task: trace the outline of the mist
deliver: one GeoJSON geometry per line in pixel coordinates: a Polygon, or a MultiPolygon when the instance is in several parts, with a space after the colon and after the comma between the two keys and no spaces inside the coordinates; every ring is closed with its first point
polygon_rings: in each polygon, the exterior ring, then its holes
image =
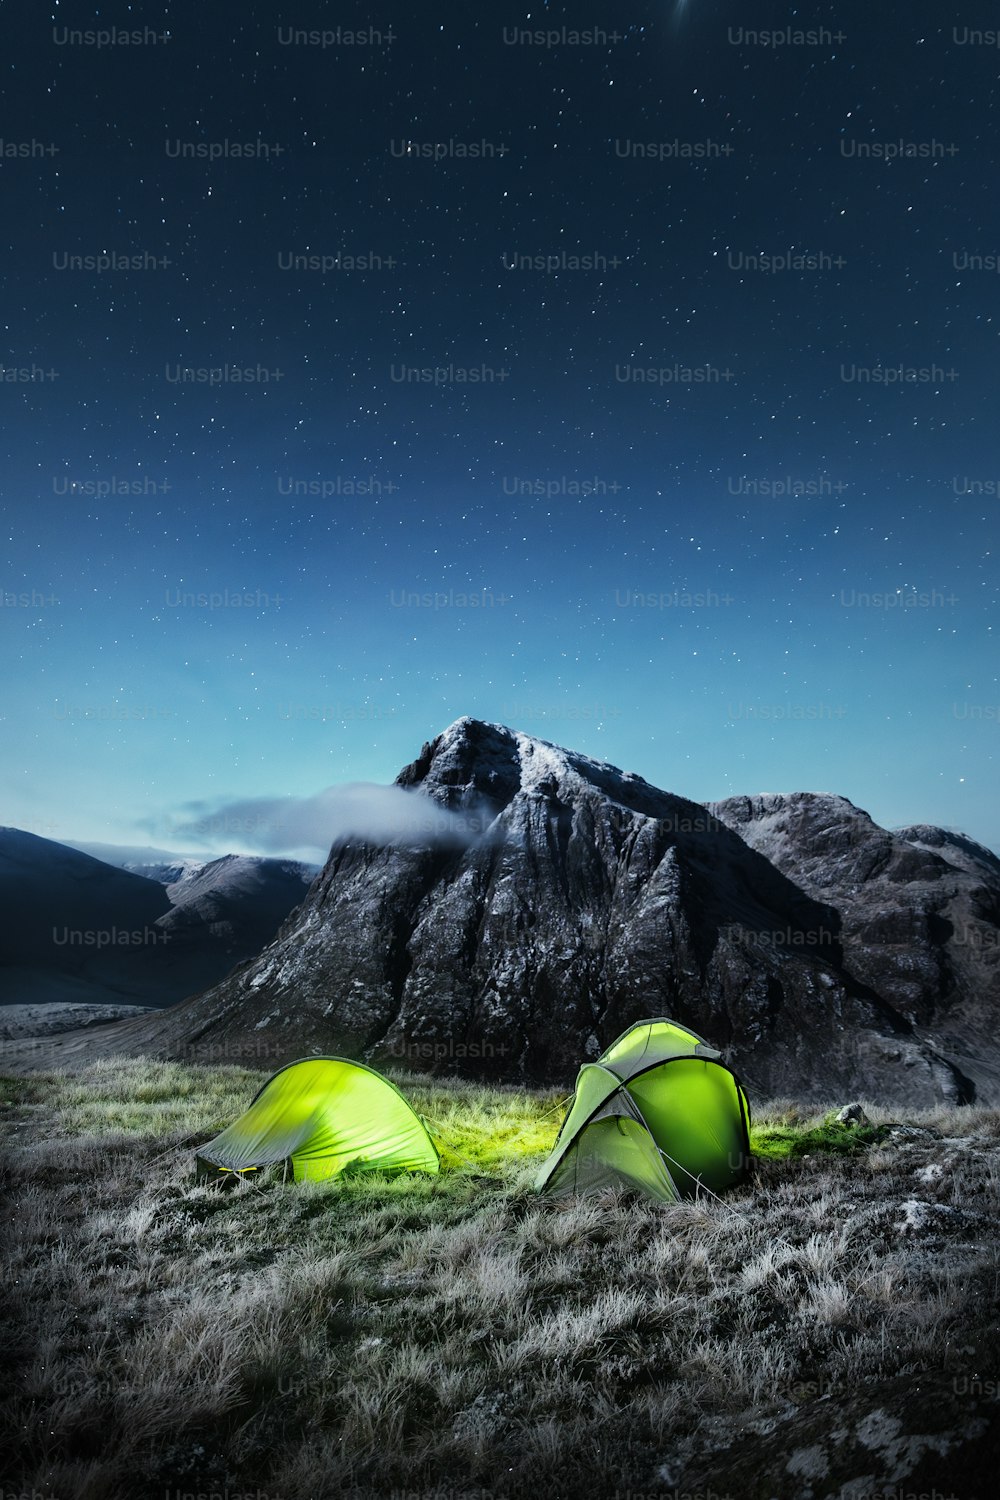
{"type": "Polygon", "coordinates": [[[171,825],[168,836],[218,846],[237,842],[257,853],[294,854],[318,850],[324,857],[334,842],[353,838],[380,845],[418,843],[469,845],[479,838],[493,815],[484,809],[453,812],[426,795],[397,786],[366,782],[355,782],[332,786],[308,797],[260,797],[218,803],[198,802],[186,804],[171,825]]]}

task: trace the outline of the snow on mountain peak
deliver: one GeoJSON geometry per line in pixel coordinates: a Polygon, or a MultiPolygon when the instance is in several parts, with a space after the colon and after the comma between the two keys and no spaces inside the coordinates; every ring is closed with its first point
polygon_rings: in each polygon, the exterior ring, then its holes
{"type": "Polygon", "coordinates": [[[453,722],[433,741],[425,745],[418,760],[404,770],[398,779],[402,785],[417,786],[452,805],[468,805],[478,794],[492,800],[495,806],[506,806],[519,792],[555,794],[570,800],[587,790],[598,792],[644,816],[659,818],[674,816],[680,804],[686,805],[688,800],[660,790],[635,773],[521,731],[466,715],[453,722]]]}
{"type": "Polygon", "coordinates": [[[523,788],[532,787],[547,777],[563,777],[575,773],[589,779],[588,773],[598,773],[604,783],[610,776],[635,785],[648,786],[644,779],[631,772],[626,772],[609,762],[596,759],[541,738],[501,724],[464,715],[452,723],[437,737],[435,755],[451,750],[459,744],[473,743],[480,753],[487,748],[486,742],[494,742],[489,749],[500,748],[495,742],[505,742],[504,748],[509,747],[508,758],[517,757],[521,764],[523,788]]]}

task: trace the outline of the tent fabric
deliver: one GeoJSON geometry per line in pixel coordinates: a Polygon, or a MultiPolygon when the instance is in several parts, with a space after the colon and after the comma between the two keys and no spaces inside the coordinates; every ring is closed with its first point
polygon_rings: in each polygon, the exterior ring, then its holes
{"type": "Polygon", "coordinates": [[[644,1124],[617,1114],[611,1114],[594,1121],[554,1167],[545,1185],[548,1191],[556,1195],[592,1192],[602,1188],[626,1186],[655,1200],[667,1203],[677,1202],[680,1196],[644,1124]]]}
{"type": "Polygon", "coordinates": [[[749,1161],[749,1104],[740,1082],[719,1053],[697,1034],[664,1017],[630,1026],[596,1061],[580,1068],[574,1096],[553,1150],[537,1177],[536,1188],[551,1193],[587,1193],[609,1185],[626,1186],[660,1202],[675,1202],[705,1189],[717,1194],[743,1180],[749,1161]]]}
{"type": "Polygon", "coordinates": [[[279,1070],[262,1087],[244,1114],[198,1152],[197,1169],[200,1175],[249,1172],[272,1164],[291,1163],[293,1178],[319,1180],[363,1170],[439,1172],[439,1155],[422,1121],[394,1084],[363,1064],[336,1057],[318,1057],[292,1063],[279,1070]]]}

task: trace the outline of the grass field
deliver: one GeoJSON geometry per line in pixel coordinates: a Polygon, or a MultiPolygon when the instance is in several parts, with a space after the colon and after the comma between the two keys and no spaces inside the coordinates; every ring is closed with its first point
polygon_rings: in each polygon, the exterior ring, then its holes
{"type": "MultiPolygon", "coordinates": [[[[946,1380],[957,1420],[987,1380],[1000,1286],[1000,1110],[945,1109],[906,1116],[907,1132],[885,1126],[899,1117],[866,1102],[875,1128],[856,1131],[782,1100],[754,1108],[754,1180],[730,1196],[662,1208],[615,1193],[562,1202],[536,1196],[531,1181],[560,1124],[563,1096],[396,1077],[430,1125],[443,1156],[440,1176],[361,1177],[325,1184],[241,1180],[231,1192],[193,1182],[194,1150],[243,1111],[265,1075],[229,1067],[190,1067],[138,1059],[96,1064],[86,1072],[1,1079],[5,1261],[3,1345],[14,1374],[0,1417],[5,1452],[0,1491],[59,1500],[248,1495],[264,1500],[375,1496],[469,1500],[490,1496],[682,1496],[718,1472],[717,1500],[843,1495],[836,1422],[858,1401],[893,1418],[886,1393],[946,1380]],[[733,1455],[766,1441],[785,1465],[784,1489],[758,1465],[736,1485],[733,1455]],[[784,1453],[782,1431],[796,1431],[814,1416],[835,1438],[824,1458],[821,1439],[784,1453]]],[[[928,1454],[948,1467],[956,1500],[980,1500],[965,1482],[955,1437],[917,1451],[858,1425],[876,1480],[919,1491],[928,1454]]]]}

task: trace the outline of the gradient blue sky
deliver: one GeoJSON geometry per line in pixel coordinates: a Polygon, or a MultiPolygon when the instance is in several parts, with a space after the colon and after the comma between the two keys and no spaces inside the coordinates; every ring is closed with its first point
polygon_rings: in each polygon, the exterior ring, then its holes
{"type": "MultiPolygon", "coordinates": [[[[247,797],[308,796],[345,781],[389,782],[425,741],[463,713],[499,722],[608,760],[695,801],[760,791],[822,790],[846,795],[886,826],[922,821],[958,828],[1000,851],[1000,687],[996,639],[998,277],[967,259],[1000,253],[996,187],[1000,53],[964,40],[962,28],[991,25],[989,6],[948,13],[922,1],[890,16],[863,4],[754,7],[756,27],[826,27],[843,40],[769,48],[739,40],[749,7],[734,0],[687,4],[439,6],[413,17],[341,5],[339,25],[394,27],[391,44],[282,45],[278,25],[331,26],[329,6],[109,6],[0,13],[5,142],[56,143],[53,156],[0,159],[6,280],[0,364],[58,371],[58,379],[3,380],[3,821],[57,839],[192,845],[190,819],[247,797]],[[170,42],[99,49],[55,40],[62,26],[162,26],[170,42]],[[177,160],[165,143],[260,140],[283,147],[272,159],[177,160]],[[603,45],[509,45],[503,29],[594,25],[619,34],[603,45]],[[403,140],[503,143],[502,158],[436,161],[400,156],[403,140]],[[432,385],[395,378],[401,367],[451,365],[507,372],[493,383],[432,385]],[[268,384],[177,384],[177,366],[280,370],[268,384]],[[171,262],[149,270],[59,270],[65,255],[150,254],[171,262]],[[382,257],[378,270],[286,271],[283,257],[334,254],[382,257]],[[625,142],[725,145],[714,159],[636,159],[625,142]],[[956,146],[937,158],[861,159],[857,142],[956,146]],[[617,256],[598,269],[510,269],[513,256],[617,256]],[[680,366],[720,372],[711,383],[637,382],[623,371],[680,366]],[[743,257],[789,253],[827,258],[820,269],[748,270],[743,257]],[[928,381],[860,384],[849,371],[902,365],[929,370],[928,381]],[[249,605],[177,602],[229,592],[249,605]],[[143,493],[95,495],[114,481],[143,493]],[[820,493],[780,494],[786,479],[820,493]]],[[[229,829],[203,846],[252,852],[260,842],[229,829]]]]}

